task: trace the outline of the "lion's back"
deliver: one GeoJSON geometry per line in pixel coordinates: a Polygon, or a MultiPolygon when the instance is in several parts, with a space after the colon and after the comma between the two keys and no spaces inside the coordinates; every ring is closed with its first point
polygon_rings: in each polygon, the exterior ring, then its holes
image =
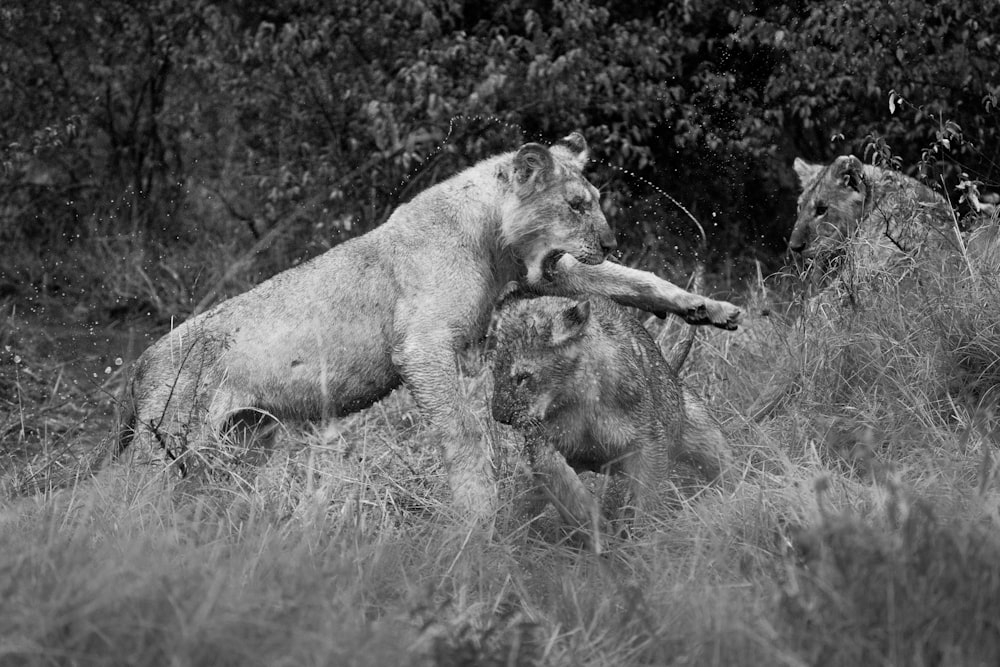
{"type": "Polygon", "coordinates": [[[871,180],[871,205],[866,206],[861,222],[862,233],[867,236],[888,235],[903,251],[914,252],[932,247],[937,248],[947,247],[952,220],[952,210],[942,195],[915,179],[899,172],[868,165],[865,169],[871,180]]]}
{"type": "Polygon", "coordinates": [[[951,209],[943,196],[917,180],[899,172],[871,165],[862,165],[863,179],[855,183],[844,173],[839,160],[815,170],[812,180],[803,184],[803,190],[799,199],[799,218],[796,225],[812,226],[818,236],[828,233],[839,233],[845,238],[856,232],[862,239],[888,235],[902,250],[916,250],[932,236],[931,232],[947,229],[950,225],[951,209]]]}

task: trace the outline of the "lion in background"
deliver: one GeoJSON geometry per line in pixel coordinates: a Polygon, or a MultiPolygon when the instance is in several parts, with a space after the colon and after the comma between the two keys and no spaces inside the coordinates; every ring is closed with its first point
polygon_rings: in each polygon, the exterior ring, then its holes
{"type": "Polygon", "coordinates": [[[840,156],[829,165],[815,164],[796,158],[793,166],[802,187],[796,221],[789,239],[789,249],[809,262],[815,282],[837,288],[863,286],[882,276],[897,278],[905,274],[915,261],[936,261],[955,256],[962,245],[958,234],[952,209],[942,196],[916,180],[898,172],[864,164],[855,156],[840,156]]]}
{"type": "Polygon", "coordinates": [[[663,512],[679,487],[686,491],[720,479],[730,463],[728,443],[702,400],[682,385],[675,367],[664,358],[657,343],[635,316],[611,300],[597,297],[582,301],[550,296],[527,298],[515,292],[499,305],[494,326],[492,415],[496,421],[513,426],[525,434],[525,449],[537,488],[551,501],[567,524],[579,530],[594,551],[601,552],[601,535],[609,532],[608,519],[621,519],[626,506],[640,511],[642,517],[663,512]],[[612,484],[601,505],[576,474],[586,470],[608,474],[624,480],[624,484],[612,484]]]}
{"type": "Polygon", "coordinates": [[[456,508],[470,518],[491,523],[495,507],[495,481],[487,445],[460,400],[456,353],[483,336],[499,292],[510,281],[525,281],[544,293],[603,295],[657,314],[674,313],[693,323],[735,329],[740,310],[733,305],[693,295],[652,274],[604,261],[616,240],[600,208],[598,191],[582,174],[589,155],[584,138],[576,132],[549,148],[535,142],[480,162],[399,206],[384,224],[301,265],[285,271],[181,324],[148,348],[135,363],[121,403],[120,436],[112,457],[134,464],[161,463],[187,476],[220,454],[220,440],[234,443],[232,457],[253,456],[269,425],[279,420],[313,420],[344,415],[369,406],[403,383],[409,388],[426,420],[442,431],[442,451],[456,508]]]}

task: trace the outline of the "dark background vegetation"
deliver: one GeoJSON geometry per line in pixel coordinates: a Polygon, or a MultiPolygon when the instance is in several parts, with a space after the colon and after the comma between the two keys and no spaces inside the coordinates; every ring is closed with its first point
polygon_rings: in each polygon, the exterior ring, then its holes
{"type": "Polygon", "coordinates": [[[593,149],[592,180],[600,186],[626,261],[679,279],[694,251],[694,225],[661,191],[685,205],[707,228],[715,288],[738,289],[759,259],[767,271],[781,267],[797,189],[790,163],[796,155],[819,161],[847,151],[881,160],[890,153],[914,173],[952,188],[962,173],[996,187],[998,179],[1000,16],[973,0],[944,3],[810,0],[778,2],[582,0],[320,0],[236,1],[8,0],[0,11],[0,294],[39,303],[62,299],[93,322],[148,313],[159,319],[190,313],[381,223],[399,202],[481,158],[529,140],[552,141],[576,128],[584,131],[593,149]]]}
{"type": "MultiPolygon", "coordinates": [[[[970,179],[998,189],[1000,12],[979,1],[807,0],[769,3],[705,1],[357,0],[247,1],[3,0],[0,4],[0,592],[0,663],[24,665],[706,665],[1000,665],[1000,273],[995,253],[965,253],[944,272],[933,254],[900,274],[895,266],[857,287],[852,307],[817,309],[800,318],[765,289],[743,289],[756,272],[782,268],[797,192],[792,159],[825,160],[846,152],[926,178],[964,212],[957,184],[970,179]],[[709,232],[710,288],[740,301],[751,315],[737,333],[702,329],[683,371],[685,385],[705,398],[730,441],[734,460],[730,484],[702,491],[652,529],[595,558],[564,542],[556,513],[525,523],[517,500],[503,501],[494,540],[477,541],[451,507],[436,431],[421,424],[413,397],[399,391],[365,412],[281,433],[285,443],[257,471],[241,466],[192,495],[161,493],[113,466],[90,478],[116,432],[112,413],[131,359],[171,323],[381,223],[398,203],[489,154],[532,140],[551,142],[576,128],[588,135],[608,216],[618,231],[624,261],[683,279],[697,247],[694,225],[668,198],[688,207],[709,232]]],[[[463,400],[498,454],[502,499],[510,499],[523,442],[488,417],[489,373],[462,377],[463,400]]],[[[984,229],[996,239],[998,213],[984,229]]]]}

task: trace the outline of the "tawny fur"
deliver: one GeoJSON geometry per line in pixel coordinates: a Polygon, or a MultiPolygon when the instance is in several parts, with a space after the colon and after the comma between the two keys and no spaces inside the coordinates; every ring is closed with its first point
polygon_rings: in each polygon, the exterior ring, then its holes
{"type": "Polygon", "coordinates": [[[625,503],[651,515],[662,511],[677,485],[706,484],[720,477],[729,462],[728,444],[702,400],[683,387],[674,369],[665,360],[652,336],[631,313],[612,301],[597,297],[580,302],[556,296],[526,299],[508,298],[497,313],[495,325],[493,418],[516,427],[525,433],[527,454],[539,487],[543,488],[567,523],[584,531],[593,548],[599,551],[599,535],[607,530],[604,516],[619,517],[621,507],[602,507],[581,482],[575,471],[588,470],[623,476],[627,481],[626,497],[616,499],[613,504],[625,503]]]}
{"type": "MultiPolygon", "coordinates": [[[[483,161],[403,203],[384,224],[183,323],[146,350],[135,365],[122,402],[121,431],[116,456],[136,462],[163,462],[187,475],[208,454],[219,451],[219,438],[237,424],[335,417],[365,408],[404,382],[431,424],[442,430],[443,453],[457,508],[471,517],[490,519],[495,501],[492,467],[485,443],[459,399],[456,352],[482,336],[500,288],[511,280],[528,281],[542,290],[613,292],[617,298],[655,313],[676,313],[690,321],[734,329],[740,311],[732,305],[692,295],[657,277],[602,260],[615,241],[598,202],[598,192],[582,174],[588,151],[582,135],[573,134],[549,148],[534,143],[483,161]]],[[[242,439],[248,451],[254,452],[255,439],[242,439]]]]}
{"type": "Polygon", "coordinates": [[[943,197],[918,181],[895,171],[864,164],[854,156],[841,156],[828,165],[812,164],[797,158],[793,164],[803,190],[798,201],[798,216],[789,240],[789,247],[809,262],[814,282],[825,287],[841,288],[853,293],[881,278],[899,279],[918,259],[925,262],[956,256],[961,243],[956,234],[952,210],[943,197]]]}

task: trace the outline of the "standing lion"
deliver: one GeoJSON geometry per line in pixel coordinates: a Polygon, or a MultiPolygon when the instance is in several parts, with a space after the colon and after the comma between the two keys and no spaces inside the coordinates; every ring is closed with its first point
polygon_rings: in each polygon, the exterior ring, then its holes
{"type": "Polygon", "coordinates": [[[674,313],[693,323],[735,329],[740,310],[730,304],[695,296],[651,274],[604,261],[616,241],[600,208],[598,191],[581,173],[589,157],[585,139],[576,132],[549,148],[535,142],[483,161],[401,204],[384,224],[297,267],[289,269],[181,324],[147,349],[136,362],[122,402],[121,431],[115,455],[135,463],[162,462],[185,475],[224,437],[239,434],[252,446],[255,429],[275,420],[306,420],[345,415],[373,404],[402,383],[409,388],[426,418],[442,431],[443,453],[456,506],[471,517],[491,521],[495,503],[494,477],[487,447],[460,401],[456,352],[484,335],[498,293],[509,280],[523,280],[545,293],[603,295],[657,314],[674,313]]]}

